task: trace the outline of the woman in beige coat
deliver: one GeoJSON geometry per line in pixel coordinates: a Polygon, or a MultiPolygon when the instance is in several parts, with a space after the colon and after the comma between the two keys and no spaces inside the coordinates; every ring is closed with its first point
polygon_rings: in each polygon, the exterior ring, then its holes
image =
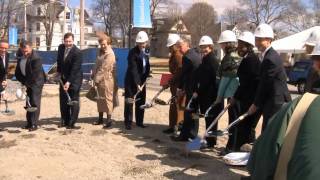
{"type": "Polygon", "coordinates": [[[100,46],[100,50],[97,57],[95,69],[93,75],[93,79],[98,92],[100,97],[97,101],[97,107],[99,114],[99,118],[93,125],[99,125],[103,123],[103,113],[106,112],[107,116],[107,120],[105,121],[104,128],[109,128],[112,124],[111,115],[114,107],[118,106],[117,93],[117,89],[118,89],[117,85],[116,76],[116,62],[114,53],[111,47],[111,38],[104,34],[100,35],[99,42],[100,46]]]}

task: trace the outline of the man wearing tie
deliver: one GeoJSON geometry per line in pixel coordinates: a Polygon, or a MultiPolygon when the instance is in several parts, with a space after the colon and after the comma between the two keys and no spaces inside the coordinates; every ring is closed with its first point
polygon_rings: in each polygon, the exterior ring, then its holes
{"type": "Polygon", "coordinates": [[[150,72],[149,56],[146,54],[145,49],[147,45],[148,40],[148,36],[146,32],[141,31],[137,34],[136,41],[137,45],[129,51],[128,60],[128,66],[127,71],[125,77],[125,108],[124,112],[125,122],[124,121],[126,130],[131,130],[131,126],[133,118],[133,104],[135,103],[135,107],[136,125],[139,127],[143,128],[147,127],[143,124],[144,114],[144,110],[139,107],[145,103],[146,95],[146,87],[142,85],[145,83],[148,76],[149,76],[150,72]],[[137,102],[127,102],[128,99],[133,99],[135,94],[139,91],[141,92],[136,96],[137,102]]]}
{"type": "Polygon", "coordinates": [[[60,94],[60,100],[61,122],[61,126],[70,129],[74,129],[76,121],[77,121],[80,108],[79,104],[68,105],[68,98],[66,92],[68,92],[72,101],[79,101],[79,97],[80,89],[82,82],[83,74],[81,68],[82,61],[82,57],[80,49],[73,44],[74,40],[74,35],[71,33],[66,33],[64,36],[64,44],[62,44],[58,47],[57,66],[57,71],[61,78],[63,84],[60,84],[59,92],[60,94]]]}
{"type": "Polygon", "coordinates": [[[6,87],[7,85],[6,77],[7,73],[9,58],[9,54],[7,52],[8,47],[9,47],[8,43],[4,41],[0,41],[0,94],[1,92],[0,100],[2,96],[2,93],[6,87]]]}
{"type": "Polygon", "coordinates": [[[18,59],[15,75],[18,81],[24,85],[28,89],[26,91],[28,96],[31,107],[35,107],[37,111],[31,112],[27,111],[26,117],[27,119],[27,125],[24,127],[30,131],[33,131],[37,129],[37,121],[39,120],[41,101],[41,97],[44,81],[45,83],[45,74],[42,65],[42,61],[38,55],[33,51],[31,42],[25,42],[22,46],[22,50],[23,56],[22,58],[18,59]]]}

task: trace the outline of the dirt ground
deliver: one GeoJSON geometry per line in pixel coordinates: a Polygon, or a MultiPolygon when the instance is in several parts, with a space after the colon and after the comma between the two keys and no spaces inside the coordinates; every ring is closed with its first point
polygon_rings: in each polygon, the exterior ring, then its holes
{"type": "MultiPolygon", "coordinates": [[[[79,120],[77,124],[82,129],[74,130],[67,130],[58,126],[60,120],[59,103],[57,93],[59,88],[55,85],[46,85],[43,95],[41,110],[40,129],[32,133],[20,128],[25,125],[25,112],[23,108],[24,101],[10,102],[9,107],[15,111],[15,116],[8,116],[0,115],[0,128],[5,128],[0,133],[0,180],[6,180],[61,179],[92,180],[123,179],[196,179],[225,180],[235,180],[240,179],[240,175],[246,175],[247,173],[244,167],[233,167],[225,165],[221,159],[216,155],[219,148],[223,147],[226,142],[226,138],[219,138],[217,150],[204,152],[192,152],[187,158],[184,152],[185,143],[172,142],[169,137],[161,132],[168,125],[168,106],[157,106],[146,111],[145,116],[145,123],[150,127],[143,129],[133,126],[132,130],[128,131],[124,129],[123,120],[123,97],[119,96],[121,105],[113,112],[114,124],[111,129],[103,130],[101,126],[93,126],[92,123],[97,117],[96,104],[83,97],[81,99],[81,108],[79,120]]],[[[169,93],[167,90],[159,97],[164,100],[169,99],[169,93]]],[[[150,100],[156,92],[155,90],[149,90],[146,97],[150,100]]],[[[227,116],[224,116],[219,126],[225,128],[227,116]]],[[[200,135],[204,130],[204,119],[200,120],[200,135]]],[[[0,110],[4,110],[3,103],[0,110]]]]}

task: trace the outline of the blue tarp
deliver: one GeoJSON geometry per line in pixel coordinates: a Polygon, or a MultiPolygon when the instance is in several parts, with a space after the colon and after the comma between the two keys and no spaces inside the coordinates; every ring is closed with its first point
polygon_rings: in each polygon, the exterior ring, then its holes
{"type": "MultiPolygon", "coordinates": [[[[118,86],[121,88],[125,87],[124,86],[124,79],[127,67],[127,57],[129,52],[129,48],[113,48],[116,57],[117,63],[117,68],[118,86]]],[[[86,49],[82,50],[82,54],[83,60],[82,69],[84,74],[84,78],[88,78],[90,77],[90,73],[95,63],[98,50],[97,48],[88,48],[90,49],[86,49]]],[[[49,72],[48,71],[53,64],[56,63],[57,53],[57,51],[37,51],[38,55],[42,58],[43,65],[45,72],[49,72]]]]}

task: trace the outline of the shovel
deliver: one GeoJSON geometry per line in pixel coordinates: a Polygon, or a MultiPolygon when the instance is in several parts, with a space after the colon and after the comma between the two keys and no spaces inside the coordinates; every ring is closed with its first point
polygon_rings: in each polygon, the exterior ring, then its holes
{"type": "Polygon", "coordinates": [[[218,131],[211,132],[209,136],[211,137],[212,135],[212,137],[225,136],[230,135],[229,131],[230,129],[231,128],[246,118],[246,117],[250,114],[246,113],[242,115],[237,119],[229,125],[228,126],[228,127],[222,130],[218,130],[218,131]]]}
{"type": "Polygon", "coordinates": [[[210,125],[206,130],[202,138],[200,137],[198,137],[194,139],[186,144],[186,151],[189,152],[193,150],[199,150],[201,146],[201,144],[205,142],[205,139],[208,135],[208,133],[212,127],[216,124],[217,124],[218,121],[224,114],[228,109],[230,106],[230,104],[227,104],[227,105],[219,114],[210,125]]]}
{"type": "Polygon", "coordinates": [[[15,114],[15,111],[9,109],[8,106],[8,101],[7,100],[3,100],[5,103],[5,110],[3,111],[1,111],[1,113],[7,116],[10,116],[15,114]]]}
{"type": "Polygon", "coordinates": [[[161,88],[155,95],[151,100],[151,101],[146,103],[146,104],[140,106],[140,109],[145,109],[153,107],[155,102],[158,97],[166,88],[161,88]]]}
{"type": "Polygon", "coordinates": [[[191,105],[193,101],[195,98],[196,97],[192,96],[188,103],[186,107],[186,111],[192,111],[195,109],[190,107],[192,106],[191,105]]]}
{"type": "MultiPolygon", "coordinates": [[[[79,104],[79,102],[75,100],[72,100],[68,92],[69,91],[65,91],[68,101],[67,103],[69,106],[73,106],[79,104]]],[[[61,79],[59,80],[62,87],[64,86],[64,85],[61,79]]]]}
{"type": "Polygon", "coordinates": [[[32,107],[30,103],[30,99],[29,96],[26,96],[26,98],[27,106],[23,107],[25,108],[27,112],[33,112],[37,111],[37,107],[32,107]]]}
{"type": "MultiPolygon", "coordinates": [[[[131,104],[132,104],[138,101],[139,100],[141,99],[139,97],[138,99],[136,98],[138,94],[142,92],[139,88],[133,98],[126,98],[125,101],[126,103],[131,104]]],[[[142,90],[145,86],[148,80],[148,78],[141,87],[142,90]]]]}
{"type": "Polygon", "coordinates": [[[96,82],[95,84],[93,80],[91,80],[92,84],[90,84],[94,87],[96,94],[97,95],[93,98],[96,100],[104,100],[105,98],[101,96],[100,96],[97,85],[96,86],[96,82]]]}

